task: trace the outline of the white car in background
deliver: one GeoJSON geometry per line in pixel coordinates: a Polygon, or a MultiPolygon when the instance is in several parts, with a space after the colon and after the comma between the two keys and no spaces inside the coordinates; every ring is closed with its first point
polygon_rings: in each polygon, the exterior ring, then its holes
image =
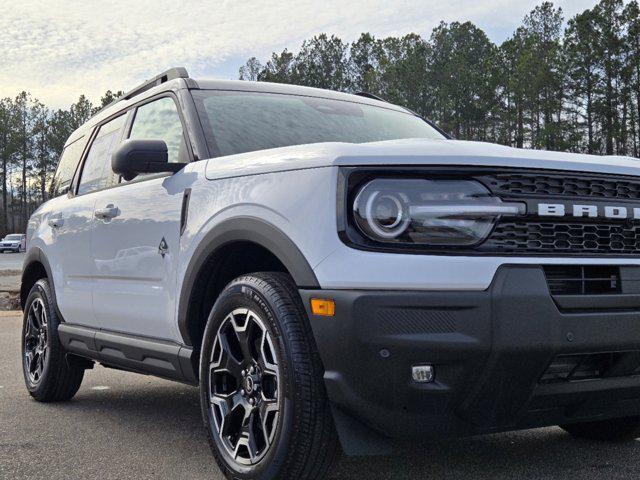
{"type": "Polygon", "coordinates": [[[25,250],[25,234],[7,234],[0,242],[0,253],[10,252],[17,253],[25,250]]]}

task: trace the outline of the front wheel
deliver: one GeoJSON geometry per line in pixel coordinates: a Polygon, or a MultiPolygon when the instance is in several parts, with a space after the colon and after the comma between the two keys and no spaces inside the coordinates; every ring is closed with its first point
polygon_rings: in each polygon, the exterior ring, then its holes
{"type": "Polygon", "coordinates": [[[560,426],[571,435],[577,438],[582,438],[591,440],[608,441],[617,441],[617,442],[633,440],[640,437],[640,417],[629,417],[625,418],[614,419],[592,422],[567,425],[560,426]]]}
{"type": "Polygon", "coordinates": [[[278,273],[258,273],[237,278],[225,288],[213,307],[205,330],[200,363],[201,399],[203,418],[215,459],[227,478],[253,480],[308,480],[324,478],[338,451],[338,441],[322,378],[323,370],[304,309],[295,286],[288,275],[278,273]]]}

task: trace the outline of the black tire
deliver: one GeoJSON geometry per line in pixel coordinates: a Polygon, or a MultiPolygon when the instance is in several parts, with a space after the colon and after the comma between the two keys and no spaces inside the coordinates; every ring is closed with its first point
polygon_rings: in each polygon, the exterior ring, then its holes
{"type": "MultiPolygon", "coordinates": [[[[226,477],[233,480],[312,480],[325,478],[339,451],[339,444],[323,381],[323,370],[304,307],[294,284],[288,275],[280,273],[256,273],[237,278],[223,290],[211,311],[204,334],[200,366],[202,414],[213,455],[226,477]],[[215,407],[210,399],[212,384],[217,385],[210,368],[214,348],[221,350],[220,333],[229,320],[238,311],[255,312],[261,319],[272,340],[274,362],[279,372],[277,392],[279,415],[276,425],[272,430],[273,438],[270,447],[267,441],[264,456],[251,465],[241,465],[230,454],[225,444],[224,436],[219,436],[215,420],[215,407]]],[[[261,326],[259,343],[265,344],[265,333],[261,326]]],[[[245,327],[249,324],[250,315],[246,314],[245,327]]],[[[248,410],[239,406],[246,417],[248,410]]],[[[233,329],[232,335],[241,335],[233,329]]],[[[256,345],[256,339],[247,342],[256,345]]],[[[262,384],[267,385],[263,376],[262,384]]]]}
{"type": "Polygon", "coordinates": [[[630,441],[640,437],[640,417],[629,417],[623,418],[560,426],[564,430],[574,437],[592,440],[616,442],[630,441]]]}
{"type": "Polygon", "coordinates": [[[73,359],[67,357],[60,343],[57,331],[59,322],[54,305],[52,293],[47,279],[40,279],[33,286],[26,300],[23,319],[22,339],[22,359],[23,373],[27,389],[32,397],[40,402],[56,402],[69,400],[77,393],[83,380],[84,368],[73,359]],[[28,355],[34,348],[37,341],[46,346],[46,353],[42,355],[42,367],[38,376],[31,374],[31,367],[34,361],[29,361],[28,355]],[[45,317],[44,325],[37,329],[39,333],[37,339],[28,332],[33,331],[34,321],[39,309],[43,309],[45,317]]]}

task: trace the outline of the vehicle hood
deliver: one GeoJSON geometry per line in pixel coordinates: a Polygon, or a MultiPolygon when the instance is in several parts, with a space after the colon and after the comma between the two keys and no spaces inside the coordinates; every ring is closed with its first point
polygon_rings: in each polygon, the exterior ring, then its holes
{"type": "Polygon", "coordinates": [[[333,166],[384,165],[421,165],[514,167],[628,175],[640,175],[640,160],[631,157],[611,156],[602,156],[534,150],[518,149],[489,143],[451,140],[407,139],[360,144],[340,143],[322,143],[272,149],[212,159],[208,161],[206,168],[207,178],[213,179],[290,170],[333,166]]]}

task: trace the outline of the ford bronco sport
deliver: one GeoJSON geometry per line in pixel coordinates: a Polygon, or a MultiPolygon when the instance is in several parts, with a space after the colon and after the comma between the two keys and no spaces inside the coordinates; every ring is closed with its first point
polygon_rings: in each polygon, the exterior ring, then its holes
{"type": "Polygon", "coordinates": [[[519,150],[496,145],[452,140],[410,111],[372,97],[266,83],[192,80],[182,68],[169,70],[132,91],[94,116],[69,137],[52,184],[52,197],[30,219],[21,295],[24,312],[23,365],[27,391],[40,402],[72,399],[93,363],[198,385],[203,417],[214,456],[224,473],[231,479],[323,479],[340,447],[348,454],[385,453],[394,437],[426,439],[559,425],[574,436],[616,441],[638,435],[640,423],[640,167],[635,159],[519,150]]]}

